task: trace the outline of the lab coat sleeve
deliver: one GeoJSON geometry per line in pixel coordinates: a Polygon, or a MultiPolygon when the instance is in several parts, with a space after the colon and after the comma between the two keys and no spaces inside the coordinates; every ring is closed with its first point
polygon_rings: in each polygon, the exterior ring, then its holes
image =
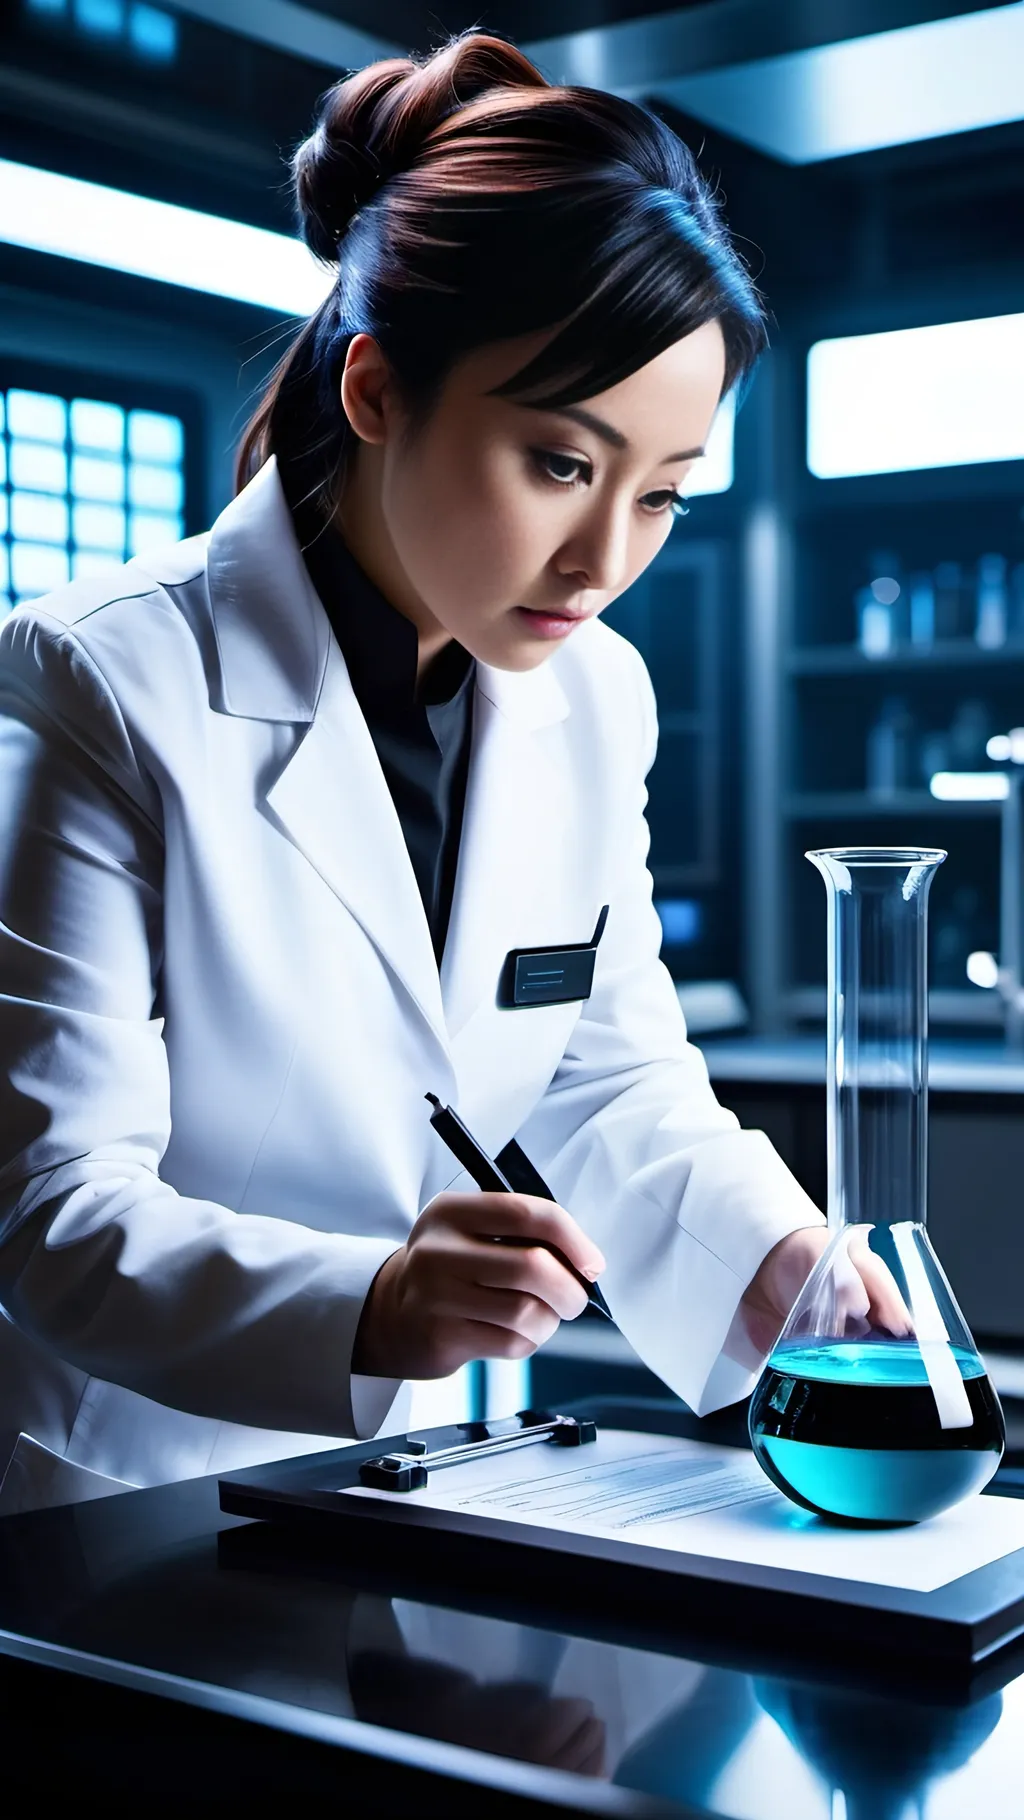
{"type": "Polygon", "coordinates": [[[158,793],[138,765],[115,699],[76,636],[40,609],[22,608],[0,633],[0,1301],[12,1319],[81,1370],[187,1412],[272,1430],[363,1438],[381,1425],[399,1386],[349,1375],[353,1341],[364,1298],[395,1240],[325,1233],[180,1194],[159,1175],[170,1132],[170,1085],[162,1018],[153,1014],[161,951],[163,843],[158,793]]]}
{"type": "Polygon", "coordinates": [[[623,697],[616,720],[625,762],[630,765],[605,895],[611,909],[596,963],[594,983],[553,1080],[517,1137],[558,1198],[600,1245],[608,1262],[601,1286],[618,1325],[642,1360],[699,1414],[725,1405],[749,1393],[760,1362],[745,1333],[739,1302],[766,1255],[786,1234],[824,1219],[762,1132],[741,1130],[734,1115],[716,1102],[702,1054],[689,1042],[674,984],[660,959],[661,928],[652,900],[644,779],[656,755],[657,723],[653,691],[643,661],[627,646],[620,663],[634,673],[639,703],[632,751],[623,735],[623,697]]]}

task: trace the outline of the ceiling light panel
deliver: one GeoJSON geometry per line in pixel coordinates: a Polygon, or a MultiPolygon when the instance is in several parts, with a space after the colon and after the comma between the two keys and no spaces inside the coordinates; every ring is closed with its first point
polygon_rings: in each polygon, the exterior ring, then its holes
{"type": "Polygon", "coordinates": [[[1003,124],[1024,118],[1024,3],[1013,4],[652,84],[655,94],[686,113],[786,162],[802,164],[1003,124]]]}
{"type": "Polygon", "coordinates": [[[297,238],[64,175],[0,159],[0,241],[298,316],[310,314],[325,297],[334,278],[297,238]]]}

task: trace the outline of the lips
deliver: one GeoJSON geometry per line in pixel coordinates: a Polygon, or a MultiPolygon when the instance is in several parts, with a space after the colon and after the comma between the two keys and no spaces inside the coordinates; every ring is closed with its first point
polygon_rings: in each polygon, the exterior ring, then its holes
{"type": "Polygon", "coordinates": [[[575,623],[593,616],[587,612],[572,612],[567,610],[553,609],[537,609],[522,607],[523,611],[535,614],[541,617],[563,619],[575,623]]]}
{"type": "Polygon", "coordinates": [[[518,607],[513,611],[521,614],[523,626],[528,629],[532,637],[550,640],[567,639],[580,623],[593,616],[587,613],[556,612],[518,607]]]}

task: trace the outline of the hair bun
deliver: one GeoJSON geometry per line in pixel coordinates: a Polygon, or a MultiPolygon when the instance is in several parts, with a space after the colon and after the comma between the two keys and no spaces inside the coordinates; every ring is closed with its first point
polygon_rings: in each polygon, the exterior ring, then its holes
{"type": "Polygon", "coordinates": [[[512,44],[486,34],[470,32],[454,38],[424,59],[399,58],[380,60],[335,85],[326,96],[316,129],[297,151],[292,166],[296,202],[305,241],[315,255],[330,262],[338,258],[338,246],[354,215],[370,201],[382,182],[413,165],[426,139],[444,120],[483,93],[496,87],[533,88],[549,86],[539,70],[512,44]]]}

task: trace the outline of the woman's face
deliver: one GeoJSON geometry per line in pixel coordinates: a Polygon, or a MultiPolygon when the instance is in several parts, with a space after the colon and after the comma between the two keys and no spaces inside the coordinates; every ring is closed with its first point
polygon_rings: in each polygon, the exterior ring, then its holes
{"type": "Polygon", "coordinates": [[[488,346],[465,357],[451,372],[428,422],[410,438],[378,344],[365,335],[350,344],[342,400],[361,444],[338,517],[355,555],[388,598],[418,626],[422,664],[452,636],[483,663],[515,672],[535,668],[629,587],[658,553],[669,533],[690,467],[704,447],[724,381],[725,348],[718,323],[709,323],[677,342],[628,378],[577,406],[542,410],[488,394],[518,370],[549,340],[550,331],[488,346]]]}

